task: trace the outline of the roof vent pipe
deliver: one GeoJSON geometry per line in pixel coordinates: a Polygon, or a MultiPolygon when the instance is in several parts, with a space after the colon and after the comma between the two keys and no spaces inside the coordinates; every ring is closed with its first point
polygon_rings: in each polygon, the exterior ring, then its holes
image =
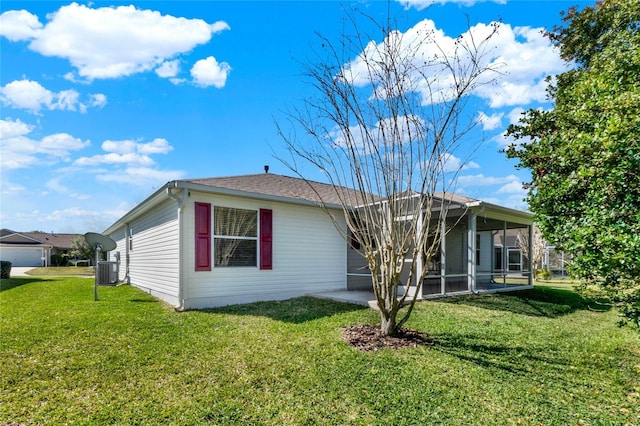
{"type": "Polygon", "coordinates": [[[269,165],[265,165],[264,168],[265,173],[268,173],[269,171],[269,165]]]}

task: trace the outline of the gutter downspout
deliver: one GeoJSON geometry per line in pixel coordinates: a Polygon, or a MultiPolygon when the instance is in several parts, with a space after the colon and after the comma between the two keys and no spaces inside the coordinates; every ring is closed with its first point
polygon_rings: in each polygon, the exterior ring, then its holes
{"type": "MultiPolygon", "coordinates": [[[[188,194],[187,189],[183,188],[181,194],[181,198],[172,192],[172,187],[166,187],[166,195],[177,203],[178,223],[179,228],[178,249],[178,267],[179,271],[178,278],[178,305],[174,308],[178,311],[184,311],[184,291],[183,286],[184,280],[182,244],[183,232],[183,210],[188,194]]],[[[177,186],[177,181],[172,183],[177,186]]]]}

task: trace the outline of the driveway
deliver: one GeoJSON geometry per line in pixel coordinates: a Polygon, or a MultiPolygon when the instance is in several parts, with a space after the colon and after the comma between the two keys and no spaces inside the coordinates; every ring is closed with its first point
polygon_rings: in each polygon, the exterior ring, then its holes
{"type": "Polygon", "coordinates": [[[12,267],[10,272],[10,276],[13,277],[28,276],[26,272],[34,268],[32,267],[12,267]]]}

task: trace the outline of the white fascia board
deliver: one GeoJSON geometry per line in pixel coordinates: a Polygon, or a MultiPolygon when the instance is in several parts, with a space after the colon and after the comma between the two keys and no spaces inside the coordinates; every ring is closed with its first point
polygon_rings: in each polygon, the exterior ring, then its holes
{"type": "Polygon", "coordinates": [[[531,225],[533,222],[533,214],[528,212],[509,208],[501,206],[480,201],[466,204],[473,212],[476,212],[485,217],[498,220],[502,220],[516,223],[524,225],[531,225]]]}
{"type": "Polygon", "coordinates": [[[0,242],[0,247],[11,248],[47,248],[51,249],[55,246],[48,244],[46,244],[38,242],[37,244],[23,243],[12,243],[0,242]]]}
{"type": "MultiPolygon", "coordinates": [[[[16,237],[16,236],[35,242],[39,244],[43,244],[38,240],[34,238],[30,237],[18,232],[13,233],[5,235],[5,236],[0,237],[0,241],[3,240],[8,240],[12,237],[16,237]]],[[[10,244],[23,244],[18,242],[19,243],[7,243],[10,244]]]]}

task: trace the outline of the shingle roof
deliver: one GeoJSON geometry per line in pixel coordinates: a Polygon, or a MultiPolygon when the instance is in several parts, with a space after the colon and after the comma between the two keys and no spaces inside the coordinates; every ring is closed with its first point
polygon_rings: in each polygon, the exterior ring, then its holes
{"type": "Polygon", "coordinates": [[[51,246],[62,249],[71,249],[72,245],[71,242],[77,237],[82,235],[80,234],[49,233],[43,232],[17,232],[5,229],[1,229],[0,235],[3,244],[14,244],[18,245],[33,244],[39,245],[38,243],[51,246]]]}
{"type": "Polygon", "coordinates": [[[16,232],[9,229],[3,228],[1,229],[0,230],[0,237],[2,237],[8,235],[15,234],[16,232]]]}
{"type": "MultiPolygon", "coordinates": [[[[257,174],[180,180],[184,182],[216,188],[222,188],[231,190],[303,200],[317,203],[321,201],[327,204],[341,204],[339,192],[349,201],[348,205],[362,205],[362,198],[358,191],[347,188],[303,179],[270,173],[257,174]]],[[[473,203],[479,200],[452,193],[435,193],[434,197],[461,204],[473,203]]],[[[374,198],[367,200],[370,202],[374,198]]]]}
{"type": "Polygon", "coordinates": [[[181,182],[207,186],[214,188],[221,188],[252,193],[289,198],[317,203],[322,201],[326,204],[341,204],[340,195],[352,203],[361,199],[359,192],[348,188],[276,174],[270,173],[257,174],[223,177],[181,180],[181,182]]]}
{"type": "Polygon", "coordinates": [[[45,244],[50,244],[57,248],[68,249],[72,249],[72,241],[76,238],[82,236],[82,234],[51,233],[36,232],[32,233],[24,233],[22,234],[38,240],[45,244]]]}
{"type": "Polygon", "coordinates": [[[440,192],[434,194],[434,196],[441,199],[445,199],[454,203],[463,204],[478,202],[479,200],[462,195],[446,192],[448,193],[444,193],[440,192]]]}

